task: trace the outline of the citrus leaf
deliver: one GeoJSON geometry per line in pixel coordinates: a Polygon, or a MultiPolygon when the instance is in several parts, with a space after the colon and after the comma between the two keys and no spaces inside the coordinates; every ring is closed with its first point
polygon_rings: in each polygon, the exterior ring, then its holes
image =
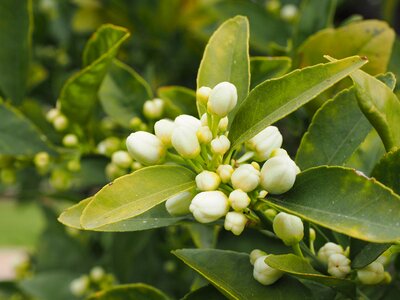
{"type": "Polygon", "coordinates": [[[196,103],[196,95],[194,91],[190,89],[184,87],[178,86],[166,86],[164,87],[160,87],[157,91],[158,96],[165,101],[167,105],[165,113],[167,117],[172,118],[172,119],[181,114],[187,114],[191,115],[196,116],[197,112],[196,103]]]}
{"type": "Polygon", "coordinates": [[[400,166],[400,149],[395,149],[384,155],[384,156],[378,163],[375,167],[372,172],[372,176],[384,184],[392,189],[398,194],[400,195],[400,172],[399,174],[400,166]]]}
{"type": "Polygon", "coordinates": [[[169,300],[171,299],[162,292],[154,287],[143,283],[136,283],[132,284],[127,284],[115,286],[109,289],[103,290],[94,294],[87,298],[87,300],[136,300],[140,299],[147,300],[169,300]]]}
{"type": "Polygon", "coordinates": [[[258,133],[269,125],[281,119],[302,106],[311,100],[317,95],[359,68],[367,62],[364,58],[354,56],[332,63],[321,64],[299,70],[294,71],[280,78],[268,80],[254,88],[240,106],[238,111],[233,121],[229,134],[229,138],[232,143],[232,147],[238,146],[258,133]]]}

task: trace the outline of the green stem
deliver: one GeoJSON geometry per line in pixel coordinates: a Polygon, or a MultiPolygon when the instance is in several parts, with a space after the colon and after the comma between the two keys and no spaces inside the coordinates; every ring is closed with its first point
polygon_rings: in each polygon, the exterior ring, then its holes
{"type": "Polygon", "coordinates": [[[296,244],[292,246],[294,253],[302,258],[304,258],[303,254],[301,250],[300,245],[298,242],[297,244],[296,244]]]}
{"type": "Polygon", "coordinates": [[[177,163],[182,164],[186,163],[186,162],[181,156],[168,152],[167,153],[167,158],[168,158],[177,163]]]}
{"type": "Polygon", "coordinates": [[[189,159],[185,159],[185,162],[197,173],[199,173],[203,171],[195,164],[189,159]]]}

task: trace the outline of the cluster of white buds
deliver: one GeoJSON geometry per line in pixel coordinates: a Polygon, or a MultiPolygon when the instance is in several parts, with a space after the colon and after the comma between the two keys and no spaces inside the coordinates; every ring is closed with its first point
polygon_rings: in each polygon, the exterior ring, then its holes
{"type": "Polygon", "coordinates": [[[281,271],[273,268],[268,265],[265,260],[268,256],[266,253],[258,249],[254,249],[250,254],[250,262],[253,266],[253,276],[255,280],[264,285],[270,285],[274,283],[281,278],[284,273],[281,271]]]}
{"type": "Polygon", "coordinates": [[[350,259],[346,256],[348,256],[348,251],[345,251],[341,245],[336,244],[332,242],[329,242],[322,246],[319,250],[317,254],[318,259],[322,262],[327,265],[328,269],[327,268],[328,273],[335,277],[340,278],[344,278],[351,272],[350,259]]]}
{"type": "Polygon", "coordinates": [[[69,286],[70,291],[74,296],[79,297],[85,296],[93,293],[93,292],[112,287],[115,283],[115,279],[113,275],[105,272],[103,268],[99,266],[95,266],[90,270],[89,274],[82,275],[76,279],[72,280],[69,286]]]}
{"type": "Polygon", "coordinates": [[[69,124],[69,122],[66,116],[65,116],[56,108],[52,108],[47,112],[46,117],[47,121],[51,123],[56,130],[61,132],[66,130],[68,128],[69,124]]]}
{"type": "Polygon", "coordinates": [[[149,119],[157,119],[161,118],[163,113],[165,104],[163,100],[158,98],[154,98],[156,99],[146,101],[143,106],[143,115],[149,119]]]}

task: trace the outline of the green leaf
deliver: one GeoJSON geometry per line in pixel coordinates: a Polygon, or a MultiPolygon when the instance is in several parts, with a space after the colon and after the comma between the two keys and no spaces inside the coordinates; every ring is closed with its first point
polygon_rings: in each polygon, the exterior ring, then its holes
{"type": "Polygon", "coordinates": [[[351,266],[356,269],[361,269],[373,262],[384,252],[392,245],[388,243],[379,244],[373,243],[368,243],[363,241],[352,239],[350,248],[351,262],[352,260],[351,266]]]}
{"type": "Polygon", "coordinates": [[[400,146],[400,103],[396,96],[389,87],[388,87],[382,82],[362,71],[356,71],[351,76],[355,85],[359,106],[367,118],[377,131],[383,142],[387,151],[389,151],[394,147],[400,146]]]}
{"type": "Polygon", "coordinates": [[[232,143],[232,147],[236,147],[261,131],[267,126],[281,119],[302,106],[311,100],[316,96],[366,63],[367,61],[360,56],[351,57],[332,63],[321,64],[299,70],[294,71],[280,78],[268,80],[254,88],[240,106],[238,111],[233,121],[229,134],[229,138],[232,143]]]}
{"type": "Polygon", "coordinates": [[[169,300],[170,298],[162,292],[154,287],[143,283],[135,283],[133,284],[128,284],[116,286],[112,288],[98,292],[90,296],[87,300],[149,300],[169,300]]]}
{"type": "Polygon", "coordinates": [[[264,57],[261,56],[257,57],[251,57],[250,61],[251,77],[251,89],[258,85],[266,80],[281,76],[285,74],[289,70],[291,66],[291,59],[288,57],[264,57]]]}
{"type": "Polygon", "coordinates": [[[384,156],[375,167],[372,172],[372,176],[384,184],[392,189],[398,194],[400,195],[400,172],[399,174],[400,166],[400,149],[397,148],[385,154],[384,156]]]}
{"type": "Polygon", "coordinates": [[[293,254],[286,254],[282,255],[269,255],[264,261],[271,267],[277,269],[294,276],[303,279],[314,281],[328,286],[352,298],[356,297],[355,296],[355,284],[349,280],[336,278],[331,276],[327,276],[317,272],[307,260],[293,254]]]}
{"type": "MultiPolygon", "coordinates": [[[[249,91],[250,81],[249,44],[249,25],[246,17],[237,16],[223,23],[214,33],[211,37],[205,49],[201,63],[198,71],[197,82],[197,88],[204,86],[212,88],[219,83],[225,81],[230,82],[236,86],[238,94],[238,105],[245,99],[249,91]]],[[[200,116],[206,111],[206,107],[198,107],[200,116]]],[[[236,110],[234,110],[229,114],[233,116],[236,110]]]]}
{"type": "Polygon", "coordinates": [[[301,283],[294,279],[285,276],[272,285],[264,286],[257,282],[253,277],[253,267],[250,263],[248,254],[230,251],[207,249],[182,249],[171,252],[186,264],[204,277],[222,293],[229,299],[244,300],[252,299],[252,300],[285,299],[310,299],[310,293],[301,283]]]}
{"type": "Polygon", "coordinates": [[[367,20],[365,21],[355,22],[336,29],[330,28],[323,30],[308,38],[299,49],[298,56],[300,60],[299,67],[303,67],[313,65],[324,61],[323,56],[328,55],[337,58],[342,58],[354,55],[364,56],[368,57],[369,63],[362,69],[373,75],[385,72],[391,55],[391,50],[395,35],[394,31],[385,22],[377,20],[367,20]]]}
{"type": "MultiPolygon", "coordinates": [[[[158,205],[139,215],[129,219],[106,225],[93,229],[94,231],[111,232],[123,232],[138,231],[169,226],[177,223],[186,217],[173,217],[166,211],[164,203],[158,205]]],[[[58,218],[59,222],[67,226],[78,229],[83,229],[80,223],[80,219],[83,211],[93,198],[94,197],[92,197],[85,199],[65,210],[58,218]]]]}
{"type": "MultiPolygon", "coordinates": [[[[351,88],[340,93],[331,100],[326,102],[315,114],[307,132],[303,137],[296,156],[296,162],[301,169],[305,169],[316,166],[323,165],[343,165],[366,138],[372,127],[359,108],[355,90],[351,88]],[[335,120],[335,125],[332,127],[332,120],[335,120]]],[[[395,83],[395,79],[392,73],[388,73],[381,79],[388,82],[393,90],[395,83]]]]}
{"type": "Polygon", "coordinates": [[[49,143],[46,137],[39,132],[34,125],[17,110],[6,104],[0,104],[0,154],[3,154],[15,156],[21,155],[28,156],[32,156],[39,152],[44,151],[54,154],[56,152],[49,143]]]}
{"type": "Polygon", "coordinates": [[[114,60],[110,66],[107,75],[104,79],[99,90],[98,96],[104,110],[113,120],[125,128],[129,128],[130,121],[133,117],[142,116],[143,105],[145,101],[153,98],[153,94],[149,85],[141,76],[128,66],[117,60],[114,60]]]}
{"type": "Polygon", "coordinates": [[[105,225],[111,224],[137,216],[165,201],[172,196],[191,189],[195,186],[194,173],[188,169],[180,166],[168,165],[161,165],[143,168],[131,174],[123,176],[117,179],[104,187],[94,196],[92,200],[83,211],[80,221],[81,225],[84,229],[95,229],[105,225]]]}
{"type": "Polygon", "coordinates": [[[304,171],[297,176],[295,184],[291,190],[279,197],[268,197],[266,201],[277,208],[301,217],[306,220],[358,239],[379,243],[394,242],[400,240],[400,223],[398,219],[400,208],[400,196],[372,178],[368,178],[363,174],[349,168],[321,166],[304,171]]]}
{"type": "Polygon", "coordinates": [[[219,300],[226,300],[226,298],[216,289],[211,285],[207,285],[191,292],[185,295],[181,300],[202,300],[206,299],[219,300]]]}
{"type": "Polygon", "coordinates": [[[178,86],[166,86],[158,89],[157,93],[161,99],[165,101],[167,105],[166,110],[166,116],[172,119],[181,114],[187,114],[191,115],[196,116],[197,112],[196,101],[196,95],[194,91],[190,89],[184,87],[178,86]]]}
{"type": "Polygon", "coordinates": [[[25,96],[28,78],[31,42],[31,38],[33,23],[32,4],[31,0],[23,0],[19,1],[9,0],[4,0],[0,2],[0,66],[0,88],[6,97],[10,99],[16,104],[20,104],[25,96]]]}
{"type": "MultiPolygon", "coordinates": [[[[90,116],[96,104],[98,91],[103,80],[107,73],[108,68],[116,54],[120,46],[129,36],[129,32],[124,28],[108,24],[99,28],[95,35],[95,39],[108,40],[108,42],[103,44],[96,50],[96,55],[98,55],[97,51],[101,51],[101,55],[89,65],[68,79],[61,91],[58,101],[62,112],[70,119],[84,124],[90,116]]],[[[94,54],[90,54],[90,60],[94,59],[94,54]]],[[[99,46],[96,42],[94,45],[99,46]]]]}

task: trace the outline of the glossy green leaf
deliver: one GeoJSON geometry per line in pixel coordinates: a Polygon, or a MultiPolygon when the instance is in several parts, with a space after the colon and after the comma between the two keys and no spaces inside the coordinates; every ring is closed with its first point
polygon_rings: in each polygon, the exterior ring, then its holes
{"type": "Polygon", "coordinates": [[[265,200],[277,208],[299,216],[304,219],[330,229],[361,240],[379,243],[394,242],[400,240],[400,224],[398,216],[400,209],[400,196],[372,178],[368,178],[363,174],[349,168],[321,166],[304,171],[297,176],[295,184],[291,190],[281,196],[270,197],[265,200]]]}
{"type": "Polygon", "coordinates": [[[291,59],[288,57],[265,57],[260,56],[256,57],[251,57],[250,61],[251,77],[251,89],[263,82],[269,79],[275,78],[283,75],[290,69],[291,65],[291,59]]]}
{"type": "Polygon", "coordinates": [[[141,76],[128,66],[117,60],[114,60],[110,66],[107,75],[104,79],[99,90],[98,96],[104,110],[114,121],[124,127],[129,128],[131,118],[138,116],[142,116],[143,105],[145,101],[153,98],[153,94],[149,85],[141,76]]]}
{"type": "Polygon", "coordinates": [[[31,36],[33,24],[32,5],[31,0],[22,0],[18,1],[10,0],[2,0],[0,3],[0,67],[0,88],[6,97],[10,99],[16,104],[21,103],[25,95],[29,72],[29,66],[31,42],[31,36]]]}
{"type": "Polygon", "coordinates": [[[385,251],[392,245],[388,243],[376,244],[378,243],[366,243],[368,242],[352,239],[350,247],[351,262],[351,266],[356,269],[361,269],[373,262],[385,251]]]}
{"type": "Polygon", "coordinates": [[[313,65],[324,61],[323,56],[328,55],[337,58],[342,58],[354,55],[366,56],[370,62],[362,69],[373,75],[386,72],[391,53],[391,49],[395,35],[393,30],[385,22],[377,20],[367,20],[365,21],[355,22],[336,29],[330,28],[323,30],[308,38],[299,49],[298,54],[300,60],[299,65],[301,67],[313,65]]]}
{"type": "MultiPolygon", "coordinates": [[[[94,229],[95,231],[112,232],[127,232],[144,230],[169,226],[177,223],[186,217],[173,217],[166,211],[164,203],[162,203],[135,217],[114,223],[105,225],[94,229]]],[[[61,223],[67,226],[78,229],[83,229],[80,223],[80,219],[83,211],[93,198],[92,196],[70,207],[61,214],[58,219],[61,223]]]]}
{"type": "Polygon", "coordinates": [[[351,77],[354,81],[358,102],[361,109],[370,122],[375,128],[382,140],[387,151],[389,151],[394,147],[400,146],[400,102],[392,90],[383,83],[375,78],[362,71],[357,71],[352,74],[351,77]]]}
{"type": "Polygon", "coordinates": [[[332,63],[321,64],[295,71],[277,79],[268,80],[254,88],[240,106],[238,111],[233,121],[229,134],[229,138],[234,148],[255,135],[269,125],[283,118],[311,100],[316,96],[328,88],[365,64],[367,61],[359,56],[351,57],[332,63]]]}
{"type": "MultiPolygon", "coordinates": [[[[96,39],[99,39],[101,35],[106,35],[100,40],[109,39],[107,43],[97,49],[101,49],[102,53],[97,59],[67,80],[62,89],[58,100],[62,112],[70,119],[82,123],[86,122],[90,116],[96,104],[98,91],[103,80],[107,73],[108,68],[116,54],[120,46],[129,36],[129,32],[124,28],[112,25],[104,25],[95,33],[96,39]],[[109,33],[113,31],[113,35],[109,33]]],[[[92,54],[90,57],[94,57],[92,54]]]]}
{"type": "MultiPolygon", "coordinates": [[[[353,87],[340,93],[333,99],[325,103],[315,114],[307,132],[303,137],[296,156],[296,162],[302,170],[312,167],[322,165],[343,165],[366,138],[372,127],[358,106],[356,93],[353,87]],[[334,126],[331,124],[334,119],[334,126]]],[[[393,90],[395,83],[395,79],[392,73],[388,73],[381,80],[386,81],[393,90]]]]}
{"type": "MultiPolygon", "coordinates": [[[[249,26],[247,18],[241,16],[237,16],[223,23],[211,37],[205,49],[198,73],[197,80],[197,88],[204,86],[212,88],[219,83],[225,81],[230,82],[236,86],[238,94],[238,104],[245,99],[249,91],[250,81],[249,46],[249,26]]],[[[200,116],[204,113],[206,108],[198,106],[200,116]]],[[[235,110],[229,114],[233,115],[235,110]]]]}
{"type": "Polygon", "coordinates": [[[87,300],[169,300],[170,298],[162,292],[154,287],[143,283],[135,283],[133,284],[128,284],[116,286],[112,288],[98,292],[94,294],[87,298],[87,300]]]}
{"type": "Polygon", "coordinates": [[[158,89],[157,92],[160,98],[166,102],[166,116],[172,119],[181,114],[187,114],[191,115],[196,116],[197,112],[196,101],[196,95],[194,91],[190,89],[184,87],[178,86],[166,86],[158,89]]]}
{"type": "Polygon", "coordinates": [[[105,225],[111,224],[137,216],[165,201],[172,196],[191,189],[195,186],[194,173],[188,169],[180,166],[168,165],[146,167],[128,175],[122,176],[104,187],[94,196],[92,200],[83,211],[80,221],[81,225],[84,229],[95,229],[105,225]]]}
{"type": "Polygon", "coordinates": [[[216,289],[211,285],[207,285],[205,286],[200,288],[189,293],[184,296],[181,300],[202,300],[206,299],[215,300],[226,300],[226,297],[225,297],[216,289]]]}
{"type": "Polygon", "coordinates": [[[207,249],[202,250],[198,249],[183,249],[173,251],[174,256],[175,255],[193,269],[204,277],[222,293],[229,299],[244,300],[253,299],[251,300],[286,299],[310,299],[310,293],[301,283],[294,279],[285,276],[272,285],[264,286],[257,282],[253,277],[253,267],[250,263],[248,254],[230,251],[207,249]]]}
{"type": "Polygon", "coordinates": [[[54,154],[55,150],[51,146],[45,136],[39,132],[35,126],[17,110],[6,104],[0,104],[0,154],[3,154],[15,156],[19,155],[32,156],[38,152],[45,151],[54,154]]]}
{"type": "Polygon", "coordinates": [[[384,155],[384,156],[375,167],[371,175],[384,184],[392,189],[398,194],[400,195],[400,149],[397,148],[384,155]]]}
{"type": "Polygon", "coordinates": [[[327,276],[317,272],[307,260],[293,254],[286,254],[282,255],[269,255],[264,261],[271,267],[277,269],[294,276],[303,279],[314,281],[328,286],[352,298],[356,297],[355,296],[355,284],[349,280],[336,278],[331,276],[327,276]]]}

